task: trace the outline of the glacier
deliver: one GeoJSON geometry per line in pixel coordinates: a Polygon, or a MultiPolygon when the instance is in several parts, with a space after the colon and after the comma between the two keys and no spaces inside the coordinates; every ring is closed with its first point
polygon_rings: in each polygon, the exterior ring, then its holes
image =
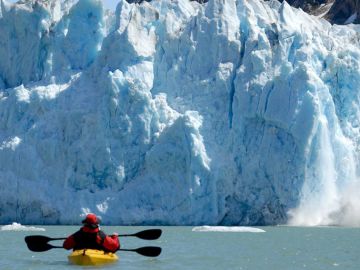
{"type": "Polygon", "coordinates": [[[293,8],[285,2],[252,0],[211,0],[205,4],[184,0],[144,2],[140,4],[131,4],[121,0],[114,12],[105,9],[99,0],[19,1],[15,4],[0,0],[0,223],[43,224],[78,224],[85,213],[93,212],[101,216],[104,224],[123,225],[269,225],[275,224],[360,226],[360,183],[359,179],[360,117],[360,29],[357,25],[337,26],[293,8]]]}

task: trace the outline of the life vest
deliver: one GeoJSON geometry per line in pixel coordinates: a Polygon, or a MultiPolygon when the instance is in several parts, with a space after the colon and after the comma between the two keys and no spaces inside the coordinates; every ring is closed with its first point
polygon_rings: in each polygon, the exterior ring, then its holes
{"type": "Polygon", "coordinates": [[[84,228],[82,228],[73,235],[75,243],[74,250],[85,249],[90,249],[105,250],[104,245],[103,247],[104,240],[105,242],[106,234],[105,233],[99,230],[89,231],[87,232],[82,229],[84,228]]]}

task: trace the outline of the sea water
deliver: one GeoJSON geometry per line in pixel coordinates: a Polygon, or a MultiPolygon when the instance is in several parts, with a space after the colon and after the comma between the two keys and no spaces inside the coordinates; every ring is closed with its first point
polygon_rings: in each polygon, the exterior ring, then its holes
{"type": "MultiPolygon", "coordinates": [[[[360,228],[324,227],[289,227],[285,226],[252,228],[202,227],[122,227],[110,226],[101,228],[108,234],[115,232],[122,234],[135,233],[139,231],[151,228],[161,228],[163,233],[160,239],[151,241],[142,240],[134,237],[121,237],[121,244],[123,248],[133,249],[144,246],[160,246],[163,250],[160,256],[156,258],[145,257],[133,252],[118,251],[120,259],[117,263],[103,267],[83,267],[68,264],[67,255],[71,252],[63,249],[54,249],[44,252],[37,253],[29,251],[24,241],[24,237],[28,235],[45,235],[51,237],[65,237],[77,230],[79,226],[41,226],[45,231],[27,230],[5,230],[0,230],[0,270],[20,270],[81,269],[106,269],[173,270],[206,270],[215,269],[228,270],[232,269],[267,270],[293,270],[297,269],[326,270],[337,269],[356,270],[360,269],[360,228]]],[[[51,241],[51,245],[61,245],[62,241],[51,241]]]]}

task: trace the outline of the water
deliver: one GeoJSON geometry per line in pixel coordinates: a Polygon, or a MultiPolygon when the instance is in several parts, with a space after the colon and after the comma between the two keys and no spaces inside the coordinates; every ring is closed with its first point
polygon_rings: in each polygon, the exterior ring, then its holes
{"type": "MultiPolygon", "coordinates": [[[[219,269],[223,270],[242,269],[260,270],[264,269],[281,270],[309,269],[314,270],[344,269],[348,270],[359,269],[360,263],[360,228],[319,227],[311,228],[283,227],[261,227],[266,233],[238,232],[193,232],[191,227],[160,227],[163,231],[163,235],[159,240],[149,241],[141,240],[133,237],[121,238],[122,248],[135,248],[148,245],[157,245],[163,248],[162,254],[156,258],[145,257],[132,252],[118,252],[121,261],[113,265],[99,268],[74,266],[69,264],[66,256],[70,252],[62,249],[54,249],[40,253],[29,252],[23,239],[26,235],[39,234],[51,237],[63,237],[75,231],[80,227],[68,226],[45,226],[46,231],[42,232],[18,231],[0,231],[0,270],[61,269],[61,270],[90,269],[111,269],[182,270],[202,270],[219,269]]],[[[149,227],[103,227],[104,231],[110,234],[114,232],[125,233],[134,233],[149,227]]],[[[61,241],[51,241],[53,245],[61,244],[61,241]]]]}

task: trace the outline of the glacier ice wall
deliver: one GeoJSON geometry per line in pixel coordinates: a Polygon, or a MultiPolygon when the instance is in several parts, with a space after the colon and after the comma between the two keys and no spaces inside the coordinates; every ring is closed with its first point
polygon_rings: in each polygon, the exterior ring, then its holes
{"type": "Polygon", "coordinates": [[[114,14],[105,10],[99,0],[59,1],[30,1],[13,4],[0,0],[0,223],[10,222],[55,224],[78,223],[81,215],[90,211],[99,214],[106,224],[228,224],[256,225],[287,223],[298,225],[360,225],[359,172],[359,115],[360,29],[355,26],[335,26],[276,1],[264,2],[256,0],[212,0],[203,5],[185,0],[144,2],[140,5],[120,1],[114,14]]]}

